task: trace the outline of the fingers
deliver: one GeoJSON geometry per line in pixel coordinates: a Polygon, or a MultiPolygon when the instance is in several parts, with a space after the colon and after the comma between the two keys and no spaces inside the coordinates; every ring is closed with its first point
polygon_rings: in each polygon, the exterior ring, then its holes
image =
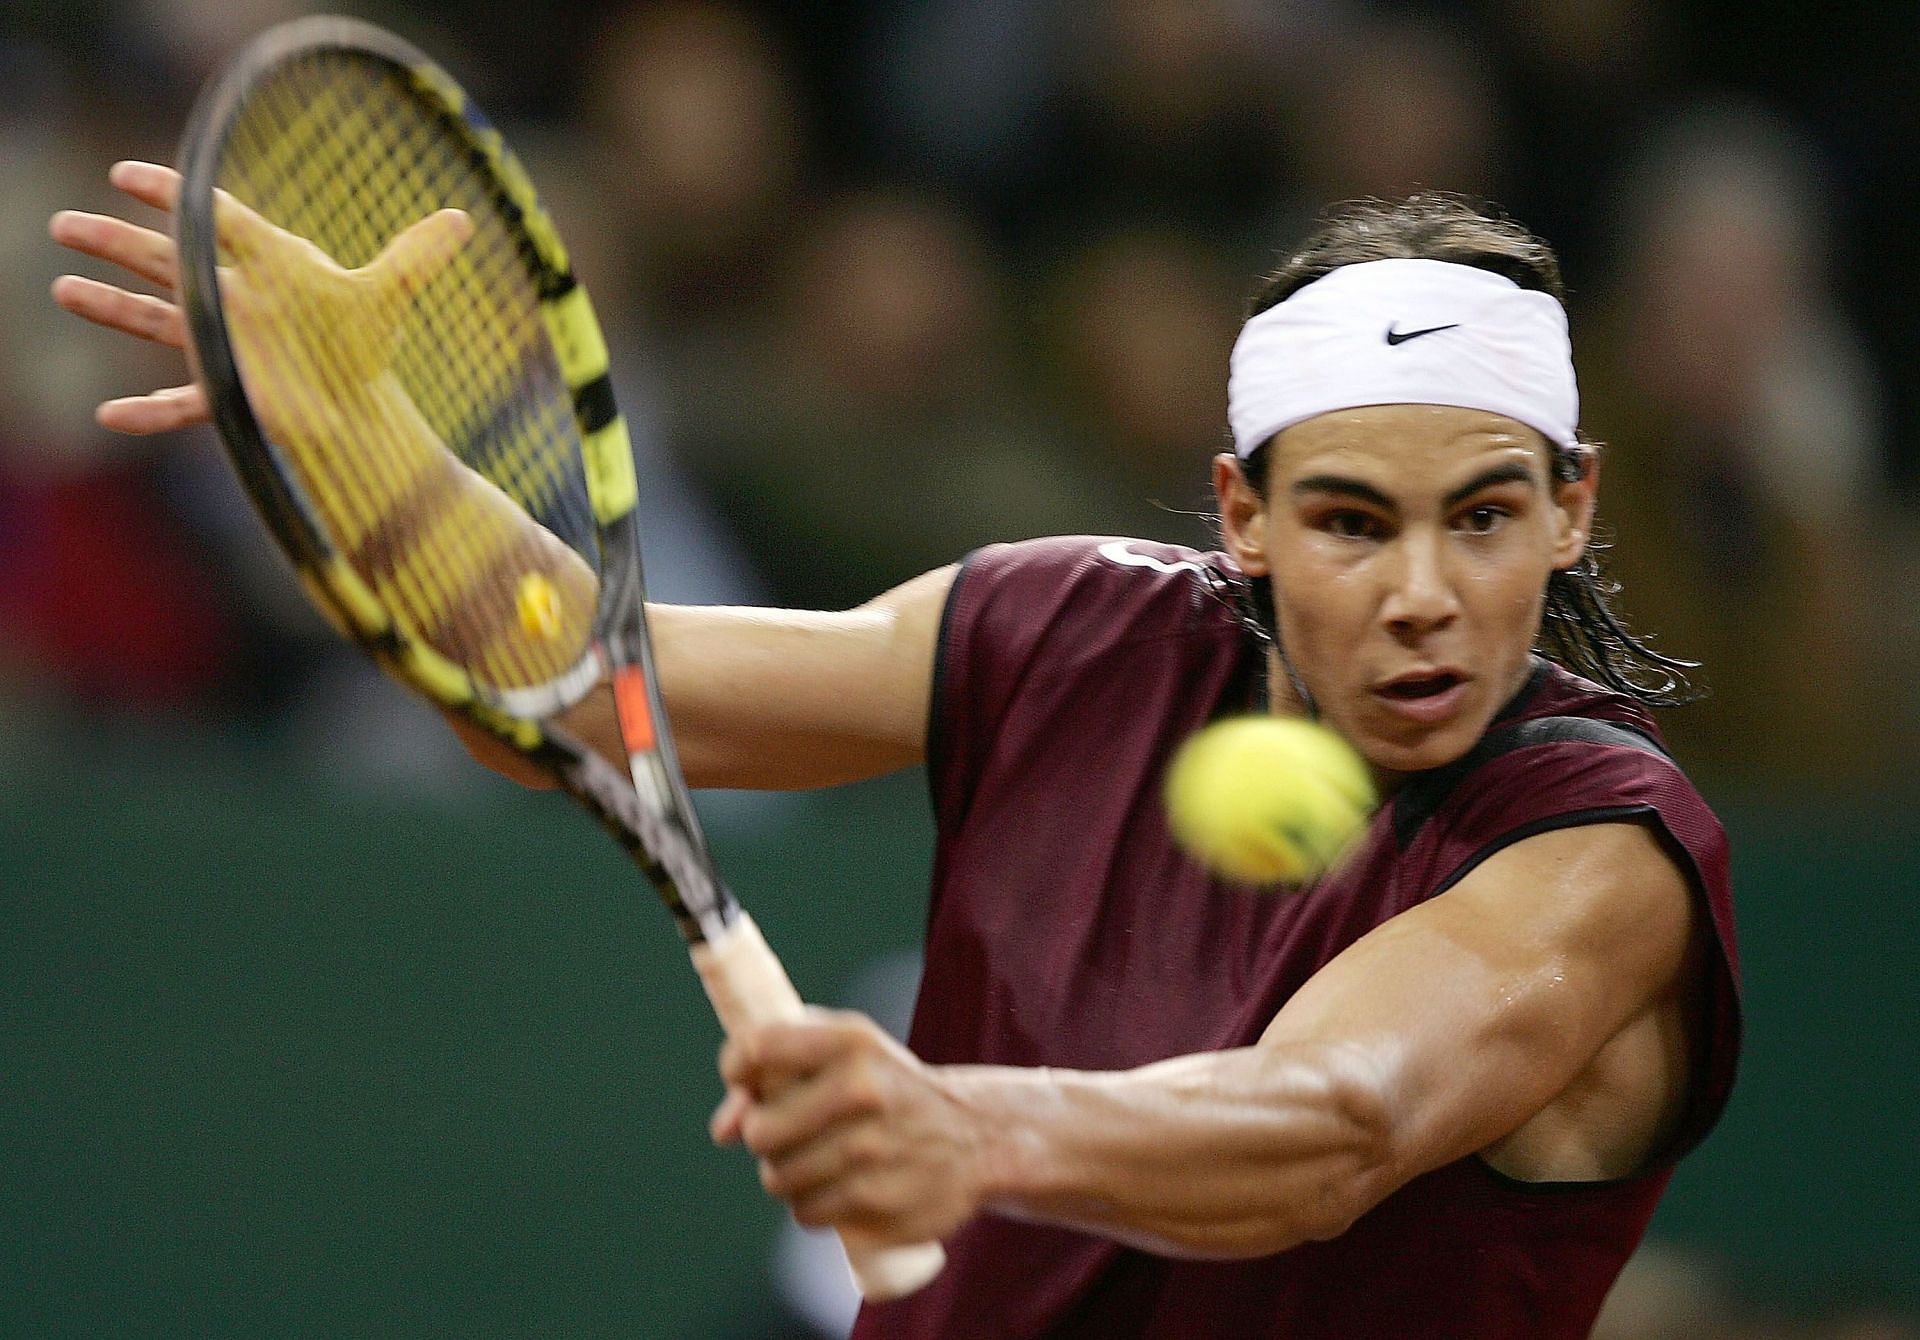
{"type": "Polygon", "coordinates": [[[710,1125],[721,1143],[740,1142],[757,1157],[761,1185],[788,1204],[798,1222],[860,1231],[887,1241],[919,1241],[943,1235],[976,1210],[978,1180],[967,1162],[980,1141],[973,1121],[929,1068],[858,1013],[811,1011],[802,1022],[745,1029],[726,1044],[721,1063],[729,1088],[710,1125]]]}
{"type": "MultiPolygon", "coordinates": [[[[64,209],[53,216],[48,229],[55,240],[71,249],[117,265],[168,290],[178,290],[178,248],[167,234],[114,217],[64,209]]],[[[262,217],[224,191],[217,191],[215,214],[221,245],[237,256],[252,253],[283,235],[262,217]]],[[[174,170],[150,163],[127,161],[113,165],[108,180],[131,196],[157,208],[172,211],[179,201],[180,177],[174,170]]]]}
{"type": "Polygon", "coordinates": [[[872,1164],[878,1155],[872,1135],[864,1126],[834,1131],[829,1137],[810,1141],[787,1152],[762,1154],[758,1166],[760,1180],[766,1192],[791,1202],[816,1194],[824,1187],[872,1164]]]}
{"type": "Polygon", "coordinates": [[[948,1187],[926,1181],[926,1170],[915,1170],[902,1161],[898,1140],[876,1121],[846,1124],[780,1158],[761,1158],[757,1169],[763,1188],[787,1203],[795,1220],[805,1226],[849,1229],[899,1242],[919,1241],[940,1236],[951,1228],[948,1187]]]}
{"type": "Polygon", "coordinates": [[[177,254],[173,241],[164,234],[115,217],[65,209],[53,215],[48,228],[53,239],[72,250],[119,266],[138,276],[171,291],[177,286],[177,254]]]}
{"type": "Polygon", "coordinates": [[[131,292],[103,282],[80,276],[66,275],[54,280],[51,290],[54,301],[64,309],[91,322],[175,349],[184,349],[186,336],[184,321],[178,307],[160,298],[131,292]]]}
{"type": "Polygon", "coordinates": [[[210,420],[210,409],[203,391],[196,385],[184,385],[156,391],[146,395],[120,398],[105,402],[96,411],[95,418],[100,425],[112,431],[136,435],[145,435],[173,431],[206,423],[210,420]]]}
{"type": "MultiPolygon", "coordinates": [[[[118,218],[79,211],[60,211],[50,220],[49,233],[61,245],[115,265],[171,291],[178,280],[177,252],[167,235],[118,218]]],[[[80,276],[64,275],[54,281],[51,294],[59,307],[96,324],[176,349],[185,349],[186,333],[180,309],[169,301],[80,276]]],[[[201,388],[189,384],[107,401],[94,412],[97,423],[112,431],[140,435],[168,432],[208,422],[211,412],[201,388]]],[[[130,196],[157,209],[171,211],[178,196],[179,176],[172,169],[150,163],[128,161],[115,164],[109,171],[109,182],[130,196]]]]}
{"type": "MultiPolygon", "coordinates": [[[[721,1066],[729,1091],[710,1123],[711,1133],[723,1144],[737,1139],[762,1160],[763,1181],[777,1194],[788,1194],[788,1178],[772,1169],[793,1156],[816,1163],[823,1156],[815,1150],[823,1135],[879,1113],[884,1105],[889,1057],[877,1029],[859,1015],[818,1012],[809,1022],[752,1029],[731,1040],[723,1051],[721,1066]]],[[[806,1185],[824,1174],[808,1174],[806,1185]]]]}
{"type": "Polygon", "coordinates": [[[113,186],[143,203],[171,213],[175,206],[180,188],[180,174],[171,168],[139,160],[124,160],[115,164],[109,169],[108,180],[113,186]]]}
{"type": "Polygon", "coordinates": [[[473,236],[475,228],[472,218],[464,211],[447,207],[419,220],[393,239],[369,267],[372,276],[382,283],[395,285],[402,295],[409,295],[433,278],[473,236]]]}
{"type": "Polygon", "coordinates": [[[759,1157],[778,1159],[800,1148],[836,1124],[876,1114],[882,1109],[881,1083],[869,1067],[857,1064],[820,1073],[782,1089],[774,1098],[749,1106],[739,1124],[741,1141],[759,1157]]]}
{"type": "Polygon", "coordinates": [[[810,1009],[804,1021],[788,1024],[773,1024],[747,1030],[729,1039],[720,1053],[719,1069],[726,1082],[762,1098],[833,1062],[852,1047],[871,1043],[879,1031],[858,1014],[817,1009],[810,1009]]]}
{"type": "MultiPolygon", "coordinates": [[[[109,183],[141,202],[170,213],[176,209],[182,183],[181,175],[170,167],[136,160],[122,160],[109,169],[109,183]]],[[[215,225],[220,244],[236,256],[245,256],[272,240],[279,231],[259,214],[223,190],[215,190],[215,225]]]]}

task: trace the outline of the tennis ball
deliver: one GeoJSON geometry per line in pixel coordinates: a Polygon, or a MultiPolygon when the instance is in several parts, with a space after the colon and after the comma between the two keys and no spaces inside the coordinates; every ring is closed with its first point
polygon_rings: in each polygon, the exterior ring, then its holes
{"type": "Polygon", "coordinates": [[[1263,715],[1224,719],[1202,729],[1180,746],[1169,768],[1165,791],[1170,828],[1180,845],[1210,871],[1227,880],[1250,885],[1302,884],[1324,872],[1363,830],[1375,803],[1374,788],[1362,759],[1344,740],[1328,728],[1309,721],[1263,715]]]}
{"type": "Polygon", "coordinates": [[[562,624],[560,596],[553,582],[540,572],[529,572],[520,580],[516,604],[520,625],[528,635],[548,642],[558,636],[562,624]]]}

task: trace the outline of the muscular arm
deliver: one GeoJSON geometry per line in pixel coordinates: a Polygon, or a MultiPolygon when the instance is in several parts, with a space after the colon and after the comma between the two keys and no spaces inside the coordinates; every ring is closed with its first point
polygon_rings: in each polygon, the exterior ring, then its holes
{"type": "MultiPolygon", "coordinates": [[[[1016,1144],[996,1199],[1013,1211],[1111,1229],[1203,1255],[1261,1254],[1336,1233],[1412,1177],[1491,1146],[1519,1129],[1583,1074],[1611,1039],[1671,993],[1685,961],[1692,919],[1686,882],[1649,832],[1638,825],[1601,825],[1540,835],[1497,853],[1454,889],[1374,930],[1322,970],[1286,1005],[1254,1048],[1182,1058],[1117,1075],[998,1078],[1031,1138],[1016,1144]]],[[[1648,1075],[1642,1105],[1665,1110],[1684,1076],[1648,1075]]]]}
{"type": "MultiPolygon", "coordinates": [[[[798,790],[858,780],[915,764],[924,756],[939,621],[957,569],[949,567],[922,575],[851,611],[832,613],[730,607],[654,606],[649,609],[660,677],[684,771],[692,786],[798,790]]],[[[602,688],[569,714],[567,723],[623,766],[610,693],[602,688]]]]}
{"type": "MultiPolygon", "coordinates": [[[[715,1122],[722,1139],[738,1131],[763,1159],[763,1175],[806,1222],[846,1222],[905,1236],[946,1233],[978,1208],[1084,1228],[1171,1253],[1215,1257],[1257,1256],[1337,1233],[1412,1177],[1513,1137],[1591,1070],[1609,1045],[1672,997],[1685,974],[1694,916],[1686,881],[1646,828],[1612,823],[1541,834],[1496,853],[1453,889],[1374,930],[1325,967],[1276,1016],[1258,1045],[1110,1073],[982,1067],[925,1067],[873,1040],[863,1061],[811,1069],[783,1050],[802,1032],[748,1039],[722,1062],[736,1091],[715,1122]],[[763,1073],[809,1077],[750,1111],[745,1099],[763,1073]]],[[[1615,1087],[1609,1120],[1587,1122],[1571,1137],[1592,1160],[1644,1159],[1685,1087],[1684,1054],[1643,1066],[1615,1087]]],[[[820,1032],[854,1031],[840,1020],[820,1032]]]]}

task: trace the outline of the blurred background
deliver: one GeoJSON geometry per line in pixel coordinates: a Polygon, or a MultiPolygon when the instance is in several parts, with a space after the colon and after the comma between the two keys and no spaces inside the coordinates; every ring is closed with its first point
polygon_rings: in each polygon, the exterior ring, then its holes
{"type": "MultiPolygon", "coordinates": [[[[1207,544],[1207,459],[1224,444],[1224,368],[1245,295],[1329,202],[1436,186],[1495,201],[1561,250],[1589,430],[1607,443],[1601,496],[1627,616],[1665,651],[1704,659],[1711,697],[1663,724],[1734,834],[1751,1030],[1741,1087],[1718,1134],[1686,1164],[1603,1325],[1603,1336],[1883,1340],[1920,1334],[1920,1088],[1915,1079],[1920,699],[1906,665],[1920,639],[1920,269],[1906,187],[1920,154],[1920,6],[1716,0],[906,0],[335,4],[389,25],[438,56],[507,130],[570,240],[616,350],[615,386],[636,418],[652,588],[664,600],[844,607],[991,539],[1091,530],[1207,544]]],[[[45,291],[73,262],[45,237],[54,208],[118,209],[103,173],[120,156],[168,160],[198,84],[255,31],[309,9],[297,0],[7,0],[0,10],[0,1043],[0,1334],[826,1336],[846,1304],[737,1155],[705,1146],[717,1030],[639,879],[564,801],[524,794],[473,767],[434,717],[388,688],[311,617],[205,433],[118,440],[91,425],[97,400],[180,380],[178,361],[65,317],[45,291]]],[[[910,991],[930,833],[918,777],[814,797],[711,796],[703,806],[724,862],[811,996],[890,1010],[910,991]]]]}

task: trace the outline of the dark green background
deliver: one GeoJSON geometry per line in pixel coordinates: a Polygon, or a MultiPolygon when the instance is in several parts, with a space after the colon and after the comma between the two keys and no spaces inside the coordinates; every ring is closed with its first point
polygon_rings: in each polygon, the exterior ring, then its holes
{"type": "MultiPolygon", "coordinates": [[[[485,782],[463,802],[367,800],[234,755],[185,760],[175,751],[11,778],[0,801],[0,881],[8,923],[0,966],[0,1335],[710,1335],[752,1305],[779,1211],[759,1195],[748,1161],[705,1140],[718,1033],[672,932],[625,861],[567,802],[485,782]]],[[[1920,1299],[1914,962],[1920,943],[1913,854],[1896,839],[1910,806],[1813,812],[1737,801],[1723,806],[1735,835],[1751,1038],[1735,1104],[1714,1140],[1684,1166],[1655,1229],[1713,1252],[1751,1292],[1806,1298],[1843,1288],[1920,1299]]],[[[917,774],[797,802],[767,825],[723,825],[715,845],[806,994],[831,998],[869,953],[916,939],[927,863],[925,802],[917,774]]]]}

